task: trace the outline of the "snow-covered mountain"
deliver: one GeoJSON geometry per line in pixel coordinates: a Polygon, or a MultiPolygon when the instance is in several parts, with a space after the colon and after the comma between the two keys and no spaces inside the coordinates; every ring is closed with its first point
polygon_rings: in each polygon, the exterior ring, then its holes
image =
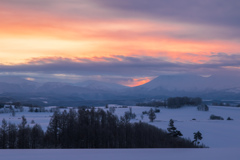
{"type": "Polygon", "coordinates": [[[12,77],[3,76],[5,77],[0,77],[0,94],[3,93],[19,93],[32,92],[36,90],[40,85],[39,83],[32,81],[27,80],[23,78],[17,77],[12,77]]]}
{"type": "Polygon", "coordinates": [[[240,96],[239,94],[240,92],[240,82],[239,78],[235,77],[219,76],[216,75],[210,76],[184,75],[162,75],[143,85],[131,88],[130,91],[131,94],[136,94],[139,96],[151,97],[162,96],[198,96],[208,98],[220,98],[227,97],[225,98],[233,97],[235,98],[240,96]]]}
{"type": "Polygon", "coordinates": [[[89,80],[89,81],[80,82],[75,84],[77,86],[85,88],[97,90],[110,91],[117,91],[122,90],[128,88],[128,87],[121,85],[113,83],[109,83],[100,81],[89,80]]]}
{"type": "Polygon", "coordinates": [[[128,87],[117,84],[97,81],[89,81],[81,82],[74,84],[70,83],[58,82],[52,82],[40,83],[28,80],[22,78],[12,77],[0,77],[0,93],[4,93],[8,92],[11,93],[30,92],[34,92],[38,93],[39,92],[43,92],[56,93],[56,92],[64,94],[65,93],[75,93],[91,91],[104,91],[102,92],[111,91],[116,91],[124,89],[128,87]]]}
{"type": "MultiPolygon", "coordinates": [[[[50,105],[72,105],[74,102],[74,105],[87,104],[91,105],[91,101],[117,100],[121,99],[120,92],[128,87],[117,84],[103,82],[93,81],[87,81],[75,84],[69,83],[57,82],[53,82],[39,83],[21,78],[15,77],[7,77],[1,78],[0,76],[0,102],[7,97],[7,99],[12,98],[12,101],[22,101],[26,103],[34,103],[40,105],[46,104],[50,105]],[[85,101],[84,103],[80,103],[80,101],[85,101]]],[[[102,102],[103,104],[106,102],[102,102]]]]}
{"type": "Polygon", "coordinates": [[[151,90],[160,87],[164,88],[170,91],[178,90],[185,91],[196,91],[215,90],[220,90],[237,87],[240,87],[240,83],[239,79],[233,77],[215,76],[217,75],[210,76],[204,77],[206,76],[190,75],[164,75],[158,77],[147,83],[138,87],[143,87],[151,90]]]}
{"type": "Polygon", "coordinates": [[[43,99],[45,103],[53,105],[58,104],[69,104],[73,103],[77,105],[81,101],[87,101],[83,104],[91,103],[88,101],[102,101],[102,105],[107,100],[115,101],[118,100],[127,101],[132,100],[136,100],[140,101],[146,98],[164,98],[178,96],[182,96],[201,97],[205,99],[240,99],[240,81],[238,77],[220,76],[212,75],[214,76],[205,76],[189,75],[162,75],[143,85],[135,87],[128,87],[117,84],[97,81],[88,81],[76,83],[74,84],[70,83],[56,82],[38,83],[34,81],[16,77],[0,77],[0,102],[2,97],[10,97],[17,101],[23,101],[31,103],[34,99],[41,106],[43,99]]]}

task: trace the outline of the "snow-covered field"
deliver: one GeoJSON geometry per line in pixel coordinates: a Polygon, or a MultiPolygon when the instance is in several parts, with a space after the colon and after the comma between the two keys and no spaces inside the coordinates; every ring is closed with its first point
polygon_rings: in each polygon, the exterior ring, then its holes
{"type": "MultiPolygon", "coordinates": [[[[132,106],[132,112],[137,115],[136,120],[132,120],[132,122],[136,121],[136,122],[140,121],[149,123],[165,130],[167,130],[170,119],[173,119],[175,127],[183,133],[183,137],[193,139],[193,133],[199,131],[201,132],[203,137],[202,142],[204,144],[211,148],[240,148],[240,138],[238,137],[240,132],[240,108],[234,107],[209,106],[209,111],[198,111],[196,107],[185,107],[178,109],[169,109],[160,107],[160,113],[156,113],[157,117],[153,123],[149,122],[149,119],[147,115],[144,115],[143,120],[141,116],[143,111],[148,111],[151,109],[148,107],[144,107],[132,106]],[[225,120],[210,120],[210,115],[212,114],[217,115],[223,117],[225,120]],[[234,120],[227,120],[228,117],[230,117],[234,120]]],[[[116,108],[115,114],[121,115],[130,110],[127,108],[116,108]]]]}
{"type": "MultiPolygon", "coordinates": [[[[169,120],[172,119],[175,121],[174,125],[180,130],[185,138],[189,138],[193,141],[193,133],[199,131],[202,133],[203,138],[202,143],[203,143],[211,148],[240,148],[240,140],[239,136],[240,130],[240,108],[234,107],[209,106],[209,111],[199,111],[194,107],[184,107],[179,109],[175,109],[159,108],[161,113],[156,113],[157,118],[151,124],[147,115],[141,116],[143,111],[149,111],[151,107],[145,107],[131,106],[132,112],[136,114],[136,119],[132,120],[132,122],[139,122],[140,120],[156,126],[165,130],[168,128],[169,120]],[[211,114],[217,115],[223,117],[224,120],[210,120],[209,118],[211,114]],[[233,120],[225,120],[230,116],[233,120]],[[197,120],[191,120],[195,118],[197,120]]],[[[25,111],[16,113],[15,117],[11,116],[11,113],[0,114],[0,119],[4,118],[8,121],[14,123],[19,124],[23,115],[27,118],[28,123],[32,126],[31,121],[34,120],[34,122],[40,124],[44,130],[46,130],[50,119],[53,112],[28,112],[28,109],[25,109],[25,111]]],[[[108,105],[111,107],[116,106],[115,114],[119,116],[124,115],[124,112],[129,111],[129,108],[121,108],[121,106],[115,105],[108,105]]],[[[100,107],[106,110],[108,110],[103,107],[100,107]]]]}
{"type": "Polygon", "coordinates": [[[240,154],[238,149],[78,149],[64,150],[66,149],[58,150],[52,149],[50,150],[0,150],[1,160],[227,160],[225,159],[234,160],[239,160],[240,154]]]}
{"type": "MultiPolygon", "coordinates": [[[[29,111],[28,107],[24,107],[24,111],[22,112],[16,112],[14,117],[13,118],[12,113],[4,113],[0,114],[0,118],[1,120],[4,119],[8,122],[14,123],[16,124],[20,124],[22,120],[21,116],[25,116],[29,125],[31,126],[35,125],[31,123],[32,121],[32,120],[36,123],[41,125],[44,130],[46,130],[49,123],[51,117],[53,113],[51,112],[29,112],[28,109],[29,111]]],[[[0,123],[2,123],[1,121],[0,123]]]]}
{"type": "MultiPolygon", "coordinates": [[[[205,149],[97,149],[89,150],[85,149],[81,150],[0,150],[1,159],[6,160],[25,159],[56,159],[60,160],[65,159],[119,159],[139,159],[137,160],[146,159],[161,159],[163,158],[170,159],[193,159],[197,160],[204,159],[215,159],[222,160],[228,158],[232,160],[236,160],[240,158],[240,140],[239,136],[240,130],[240,108],[233,107],[209,106],[209,111],[197,111],[197,107],[185,107],[178,109],[174,109],[158,108],[162,111],[156,114],[157,117],[154,122],[150,123],[147,115],[141,116],[143,111],[149,111],[151,107],[143,107],[131,106],[132,112],[137,115],[135,120],[131,122],[139,122],[140,120],[156,126],[165,130],[168,128],[169,120],[173,118],[175,127],[183,133],[183,137],[189,138],[193,141],[193,133],[199,131],[202,133],[203,138],[202,143],[203,143],[211,148],[205,149]],[[223,117],[224,120],[209,120],[211,114],[217,115],[223,117]],[[230,116],[233,120],[225,120],[230,116]]],[[[40,113],[30,112],[26,110],[23,112],[17,112],[14,118],[9,113],[0,114],[0,119],[5,118],[7,121],[18,124],[21,122],[21,116],[25,116],[30,126],[32,120],[41,125],[44,130],[46,130],[50,119],[53,113],[49,112],[40,113]]],[[[115,105],[109,105],[110,107],[116,106],[115,114],[119,116],[124,115],[124,112],[129,111],[129,108],[121,108],[121,106],[115,105]]],[[[106,110],[104,107],[100,107],[106,110]]]]}
{"type": "MultiPolygon", "coordinates": [[[[196,107],[184,107],[180,109],[172,109],[160,108],[161,112],[156,114],[157,117],[153,123],[150,123],[147,115],[145,115],[142,121],[147,122],[158,127],[166,130],[168,128],[169,120],[171,119],[176,120],[174,124],[177,129],[181,131],[184,137],[188,138],[193,139],[193,133],[199,131],[201,132],[203,137],[202,142],[211,148],[240,148],[240,138],[238,137],[240,132],[240,108],[232,107],[209,106],[210,110],[206,112],[204,111],[198,111],[196,107]],[[225,120],[210,120],[210,115],[212,114],[217,115],[223,117],[225,120]],[[230,117],[235,120],[226,120],[229,116],[230,117]],[[191,120],[195,118],[197,120],[191,120]]],[[[138,121],[141,120],[141,114],[144,110],[148,111],[150,109],[147,107],[132,107],[132,111],[137,114],[138,121]]],[[[116,109],[116,114],[122,114],[122,111],[120,109],[116,109]]]]}

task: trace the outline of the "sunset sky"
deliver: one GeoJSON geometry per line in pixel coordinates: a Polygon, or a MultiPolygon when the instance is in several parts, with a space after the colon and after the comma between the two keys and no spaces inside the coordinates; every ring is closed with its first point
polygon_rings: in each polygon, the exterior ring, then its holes
{"type": "Polygon", "coordinates": [[[145,83],[160,75],[171,74],[194,74],[198,75],[229,74],[240,74],[240,0],[137,0],[0,0],[0,76],[18,76],[33,81],[53,81],[76,82],[90,79],[121,84],[128,86],[137,86],[145,83]]]}

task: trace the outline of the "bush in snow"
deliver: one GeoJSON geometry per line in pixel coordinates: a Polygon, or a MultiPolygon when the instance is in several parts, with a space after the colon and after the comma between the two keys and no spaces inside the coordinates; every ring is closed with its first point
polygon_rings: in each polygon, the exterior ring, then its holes
{"type": "Polygon", "coordinates": [[[227,120],[234,120],[232,118],[228,117],[227,120]]]}
{"type": "Polygon", "coordinates": [[[149,113],[147,111],[143,111],[142,114],[144,115],[149,113]]]}
{"type": "Polygon", "coordinates": [[[209,111],[209,107],[205,104],[202,104],[198,106],[197,109],[199,111],[209,111]]]}
{"type": "Polygon", "coordinates": [[[210,117],[210,120],[224,120],[224,118],[220,116],[217,116],[212,114],[210,117]]]}
{"type": "Polygon", "coordinates": [[[129,111],[126,111],[124,115],[124,117],[130,121],[131,119],[135,119],[136,118],[136,114],[134,113],[132,113],[132,109],[130,106],[129,111]]]}
{"type": "Polygon", "coordinates": [[[156,113],[160,113],[160,109],[155,108],[154,112],[156,113]]]}

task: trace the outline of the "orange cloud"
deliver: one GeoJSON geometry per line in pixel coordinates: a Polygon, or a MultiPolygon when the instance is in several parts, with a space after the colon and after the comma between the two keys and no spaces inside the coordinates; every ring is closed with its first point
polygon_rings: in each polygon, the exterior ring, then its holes
{"type": "Polygon", "coordinates": [[[119,84],[124,85],[129,87],[133,87],[137,86],[142,85],[149,82],[156,77],[141,77],[139,78],[134,78],[131,80],[120,82],[119,83],[119,84]]]}
{"type": "MultiPolygon", "coordinates": [[[[86,19],[85,17],[71,18],[67,16],[59,16],[53,15],[43,12],[36,12],[32,10],[27,10],[16,8],[7,8],[1,5],[0,19],[1,23],[0,28],[0,55],[1,63],[24,63],[28,59],[36,57],[46,57],[59,56],[68,58],[75,57],[85,57],[89,58],[106,56],[110,57],[114,55],[135,56],[144,56],[163,57],[172,62],[199,63],[203,63],[208,60],[207,56],[214,52],[220,52],[235,53],[240,50],[239,41],[217,40],[210,40],[198,38],[179,38],[173,34],[180,33],[186,34],[189,32],[195,36],[200,36],[198,32],[202,32],[208,29],[207,26],[196,26],[185,24],[164,21],[140,19],[113,19],[109,20],[101,19],[86,19]]],[[[210,28],[208,32],[215,29],[210,28]]]]}

